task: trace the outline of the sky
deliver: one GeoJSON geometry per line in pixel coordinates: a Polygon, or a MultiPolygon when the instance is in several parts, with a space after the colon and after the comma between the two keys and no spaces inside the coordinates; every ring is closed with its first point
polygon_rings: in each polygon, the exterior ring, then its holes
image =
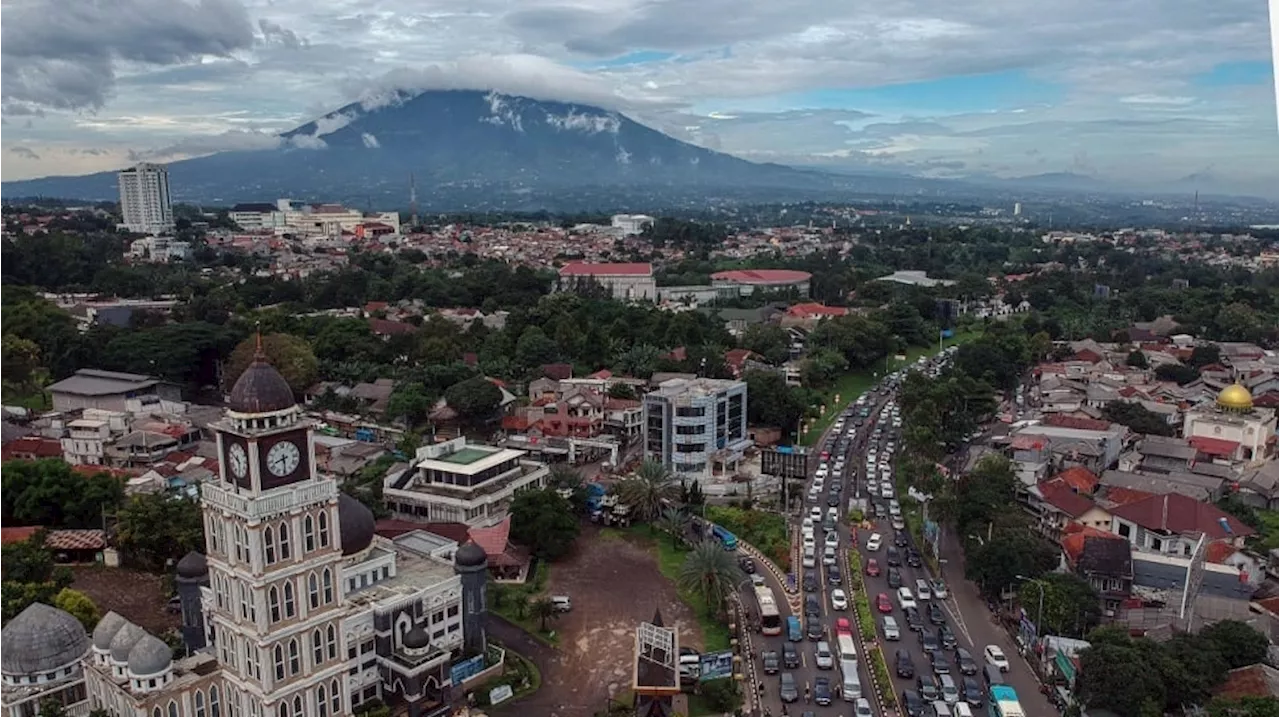
{"type": "Polygon", "coordinates": [[[887,0],[849,3],[826,0],[229,0],[5,0],[0,26],[0,175],[7,180],[118,169],[138,160],[167,161],[224,150],[275,147],[275,135],[360,98],[373,105],[391,89],[479,88],[605,106],[684,140],[749,159],[834,168],[892,170],[933,177],[1020,176],[1068,172],[1135,189],[1181,182],[1208,190],[1276,197],[1280,154],[1267,6],[1256,0],[983,0],[887,0]]]}

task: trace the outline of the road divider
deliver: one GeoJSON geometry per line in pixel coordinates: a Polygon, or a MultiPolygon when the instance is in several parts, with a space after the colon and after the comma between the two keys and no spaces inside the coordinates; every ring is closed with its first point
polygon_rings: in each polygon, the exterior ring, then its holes
{"type": "Polygon", "coordinates": [[[868,665],[877,701],[883,711],[893,710],[896,715],[897,704],[893,685],[879,641],[874,618],[871,608],[862,570],[862,558],[855,545],[848,552],[847,562],[857,619],[856,623],[863,649],[864,657],[868,665]]]}

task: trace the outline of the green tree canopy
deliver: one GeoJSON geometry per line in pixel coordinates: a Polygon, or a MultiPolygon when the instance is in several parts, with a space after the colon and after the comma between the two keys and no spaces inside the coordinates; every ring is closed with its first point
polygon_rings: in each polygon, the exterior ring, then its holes
{"type": "Polygon", "coordinates": [[[450,386],[444,393],[447,404],[456,411],[464,421],[482,421],[492,417],[502,401],[502,391],[491,381],[483,377],[474,377],[450,386]]]}
{"type": "Polygon", "coordinates": [[[10,461],[5,463],[0,478],[4,490],[0,492],[3,520],[6,525],[37,525],[55,529],[68,528],[103,528],[104,515],[113,512],[123,503],[124,485],[121,480],[105,472],[86,476],[72,470],[71,466],[59,459],[45,459],[37,461],[10,461]]]}
{"type": "Polygon", "coordinates": [[[1163,417],[1149,410],[1140,404],[1123,401],[1112,401],[1103,406],[1103,415],[1107,420],[1124,425],[1134,432],[1151,435],[1170,436],[1174,435],[1174,427],[1165,421],[1163,417]]]}
{"type": "Polygon", "coordinates": [[[1019,604],[1031,615],[1033,620],[1040,620],[1041,593],[1043,588],[1043,621],[1038,627],[1041,634],[1047,634],[1071,637],[1082,637],[1099,621],[1101,614],[1099,596],[1088,582],[1071,573],[1048,573],[1036,579],[1024,582],[1018,589],[1019,604]]]}
{"type": "MultiPolygon", "coordinates": [[[[300,395],[317,381],[319,374],[319,363],[309,344],[303,338],[281,333],[273,333],[262,337],[263,351],[271,364],[285,379],[294,393],[300,395]]],[[[228,391],[252,361],[256,350],[257,336],[250,336],[236,346],[227,360],[224,369],[224,388],[228,391]]]]}
{"type": "Polygon", "coordinates": [[[515,541],[529,548],[534,555],[545,560],[555,560],[561,558],[571,550],[580,530],[579,523],[570,503],[553,489],[548,489],[522,491],[513,498],[510,510],[512,517],[512,536],[515,541]]]}
{"type": "Polygon", "coordinates": [[[84,593],[70,588],[63,588],[53,597],[53,606],[63,610],[77,618],[87,631],[91,632],[97,624],[101,617],[101,613],[93,600],[84,593]]]}
{"type": "Polygon", "coordinates": [[[161,571],[191,551],[205,552],[204,527],[202,512],[197,502],[183,498],[177,498],[162,494],[146,494],[132,496],[119,511],[117,527],[117,545],[128,562],[148,570],[161,571]]]}

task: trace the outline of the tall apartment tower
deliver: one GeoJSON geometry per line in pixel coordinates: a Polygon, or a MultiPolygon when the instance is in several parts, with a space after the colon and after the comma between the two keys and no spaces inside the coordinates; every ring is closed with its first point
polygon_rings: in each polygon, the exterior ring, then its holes
{"type": "Polygon", "coordinates": [[[118,181],[123,222],[119,225],[131,232],[159,234],[172,230],[174,225],[167,168],[161,164],[141,163],[118,173],[118,181]]]}
{"type": "Polygon", "coordinates": [[[344,679],[349,666],[341,620],[344,613],[343,540],[337,484],[317,477],[312,432],[296,406],[289,385],[265,359],[260,342],[255,358],[232,390],[225,419],[214,423],[222,478],[201,486],[206,530],[208,578],[214,598],[208,612],[211,641],[223,670],[228,700],[243,709],[228,712],[245,717],[306,717],[318,703],[324,705],[320,713],[335,716],[346,713],[344,679]]]}

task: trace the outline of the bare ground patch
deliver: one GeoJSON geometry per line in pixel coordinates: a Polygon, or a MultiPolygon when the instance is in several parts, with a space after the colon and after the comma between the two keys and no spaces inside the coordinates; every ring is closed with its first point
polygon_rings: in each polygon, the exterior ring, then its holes
{"type": "Polygon", "coordinates": [[[70,587],[83,592],[91,598],[104,616],[109,611],[114,611],[153,634],[162,635],[167,629],[180,627],[180,616],[166,611],[168,595],[164,576],[129,569],[98,566],[72,566],[74,581],[70,587]]]}

